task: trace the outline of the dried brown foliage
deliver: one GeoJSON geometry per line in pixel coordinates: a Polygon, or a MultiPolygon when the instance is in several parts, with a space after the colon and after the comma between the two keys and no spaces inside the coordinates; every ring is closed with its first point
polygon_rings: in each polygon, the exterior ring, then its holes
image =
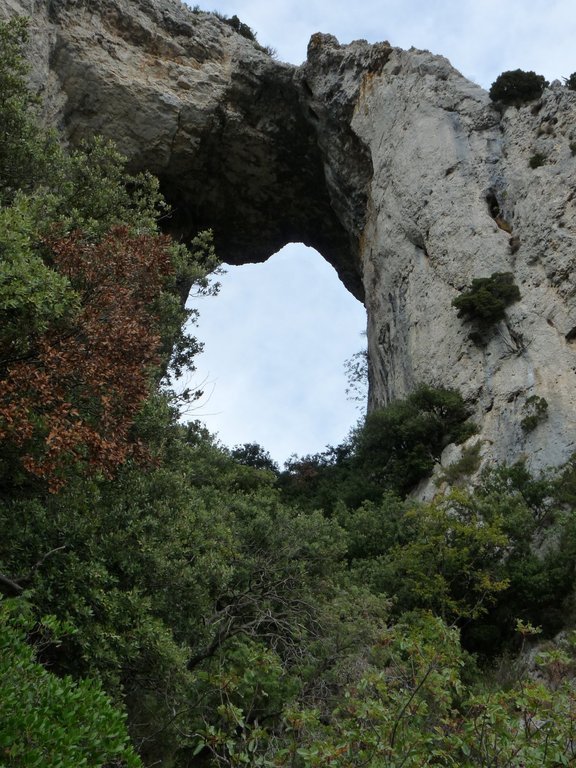
{"type": "Polygon", "coordinates": [[[87,242],[80,233],[45,240],[49,260],[57,271],[66,276],[80,297],[79,311],[63,326],[59,323],[34,339],[23,359],[10,359],[9,350],[2,350],[5,363],[0,372],[0,439],[15,447],[23,467],[31,474],[46,481],[52,491],[58,490],[65,480],[66,468],[81,461],[89,472],[100,472],[108,476],[129,457],[142,454],[143,448],[131,434],[134,419],[150,390],[151,374],[159,363],[160,336],[157,303],[167,276],[171,274],[170,239],[156,235],[133,235],[125,227],[115,227],[99,242],[87,242]]]}

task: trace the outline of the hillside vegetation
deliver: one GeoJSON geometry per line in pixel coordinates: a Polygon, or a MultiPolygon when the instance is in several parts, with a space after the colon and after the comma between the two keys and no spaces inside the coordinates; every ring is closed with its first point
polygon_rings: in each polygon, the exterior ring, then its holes
{"type": "Polygon", "coordinates": [[[98,139],[69,153],[36,122],[21,53],[26,27],[19,20],[0,26],[0,650],[0,767],[5,768],[98,768],[252,766],[287,768],[419,768],[424,765],[497,768],[555,768],[576,763],[576,635],[572,632],[576,542],[576,472],[571,465],[555,477],[531,478],[523,466],[493,468],[471,492],[458,478],[471,466],[451,468],[452,492],[419,504],[407,494],[430,473],[446,444],[466,441],[474,465],[474,429],[461,396],[448,388],[421,387],[409,398],[369,415],[344,444],[317,455],[292,460],[281,473],[260,446],[222,447],[198,423],[181,424],[171,379],[192,367],[200,343],[181,329],[192,314],[180,305],[182,286],[213,294],[217,265],[209,233],[201,233],[188,248],[158,231],[164,207],[154,178],[128,174],[116,149],[98,139]]]}

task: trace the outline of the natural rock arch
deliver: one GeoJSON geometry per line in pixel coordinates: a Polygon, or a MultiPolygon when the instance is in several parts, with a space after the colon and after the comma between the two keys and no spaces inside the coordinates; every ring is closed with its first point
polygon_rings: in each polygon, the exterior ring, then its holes
{"type": "Polygon", "coordinates": [[[113,139],[134,170],[147,169],[156,174],[174,213],[164,223],[174,233],[187,239],[203,228],[213,228],[220,258],[232,264],[264,260],[288,242],[302,242],[317,249],[335,268],[348,289],[360,300],[363,296],[358,243],[364,224],[368,186],[372,172],[369,154],[349,125],[361,80],[346,93],[336,86],[315,96],[314,80],[328,68],[348,66],[373,72],[386,61],[390,46],[362,46],[358,52],[339,48],[332,37],[317,35],[311,43],[309,64],[300,69],[274,60],[252,41],[247,40],[210,13],[193,12],[176,0],[56,0],[38,9],[31,0],[19,0],[22,12],[32,12],[35,76],[43,91],[47,119],[58,122],[73,144],[97,133],[113,139]]]}
{"type": "Polygon", "coordinates": [[[166,226],[185,239],[202,227],[213,226],[221,258],[234,264],[265,259],[288,241],[299,240],[316,248],[336,269],[349,290],[364,301],[367,310],[372,408],[406,395],[418,383],[458,388],[474,411],[486,459],[511,462],[525,456],[534,468],[563,463],[576,449],[576,349],[572,341],[576,318],[574,243],[576,236],[573,141],[576,118],[576,93],[554,83],[535,104],[497,110],[484,90],[466,80],[442,57],[358,41],[342,47],[329,35],[313,35],[305,64],[298,68],[278,62],[211,14],[195,13],[177,0],[0,0],[0,17],[20,11],[32,15],[33,80],[43,93],[47,121],[60,124],[71,143],[97,133],[113,138],[134,169],[147,169],[158,175],[175,212],[166,226]],[[451,301],[474,279],[496,272],[512,272],[522,294],[484,347],[473,344],[466,324],[457,318],[451,301]],[[535,395],[548,401],[548,419],[528,434],[520,426],[527,405],[535,395]],[[535,170],[528,161],[536,152],[547,160],[535,170]]]}

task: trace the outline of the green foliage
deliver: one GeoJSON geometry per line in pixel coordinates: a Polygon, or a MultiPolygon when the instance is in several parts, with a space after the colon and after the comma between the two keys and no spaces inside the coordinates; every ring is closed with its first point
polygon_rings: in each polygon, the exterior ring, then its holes
{"type": "Polygon", "coordinates": [[[368,354],[367,348],[357,352],[344,362],[344,367],[347,380],[346,396],[350,400],[358,403],[361,408],[365,410],[368,394],[368,377],[369,373],[368,354]]]}
{"type": "Polygon", "coordinates": [[[571,90],[576,90],[576,72],[573,72],[568,78],[564,78],[566,87],[571,90]]]}
{"type": "Polygon", "coordinates": [[[136,768],[142,764],[130,746],[125,721],[125,715],[113,706],[97,681],[87,679],[77,682],[68,676],[61,678],[45,669],[35,658],[35,648],[27,642],[27,637],[52,635],[60,631],[59,623],[49,617],[36,627],[24,605],[16,606],[0,602],[0,750],[2,766],[9,768],[77,768],[82,765],[97,768],[106,764],[128,768],[136,768]]]}
{"type": "MultiPolygon", "coordinates": [[[[330,765],[340,768],[375,768],[403,766],[414,768],[431,764],[452,768],[488,768],[495,765],[511,768],[520,765],[530,768],[554,767],[571,763],[574,719],[574,693],[572,681],[565,678],[553,692],[548,683],[528,681],[518,674],[506,691],[492,691],[472,685],[467,681],[469,661],[460,648],[457,632],[428,614],[416,614],[384,632],[361,676],[346,687],[336,707],[327,716],[313,708],[295,708],[286,713],[284,723],[286,738],[284,744],[274,744],[274,761],[256,764],[313,768],[330,765]]],[[[573,638],[565,649],[542,655],[538,662],[540,673],[545,680],[555,663],[568,668],[574,657],[573,638]]],[[[240,761],[223,764],[241,765],[240,761]]]]}
{"type": "MultiPolygon", "coordinates": [[[[256,48],[273,58],[276,58],[276,50],[269,46],[264,46],[259,43],[255,32],[250,26],[241,21],[236,14],[230,17],[217,11],[212,11],[212,15],[216,16],[218,19],[236,31],[240,35],[254,43],[256,48]]],[[[199,6],[195,6],[192,10],[196,13],[200,12],[199,6]]]]}
{"type": "Polygon", "coordinates": [[[536,395],[532,395],[527,399],[523,410],[527,413],[520,422],[522,429],[526,432],[531,432],[541,423],[547,419],[548,415],[548,403],[545,398],[540,397],[536,395]]]}
{"type": "Polygon", "coordinates": [[[366,502],[356,509],[338,508],[337,519],[348,534],[348,556],[356,583],[367,585],[378,594],[386,594],[393,598],[392,610],[395,617],[415,608],[430,609],[447,620],[461,625],[464,647],[489,658],[514,642],[515,622],[518,617],[541,626],[548,637],[557,633],[562,625],[574,578],[575,520],[573,512],[566,514],[560,505],[569,497],[570,480],[532,479],[522,464],[489,473],[474,492],[457,491],[428,504],[416,505],[389,494],[378,503],[366,502]]]}
{"type": "Polygon", "coordinates": [[[505,317],[505,311],[508,306],[521,298],[519,288],[514,283],[513,273],[494,273],[488,278],[476,278],[472,280],[471,287],[452,300],[452,305],[459,311],[457,316],[475,324],[477,331],[476,338],[483,339],[490,328],[505,317]]]}
{"type": "Polygon", "coordinates": [[[377,500],[389,490],[404,496],[421,480],[429,475],[444,448],[451,442],[460,443],[475,432],[475,426],[467,421],[469,413],[460,395],[452,390],[422,386],[404,400],[395,401],[385,408],[369,413],[345,443],[335,448],[328,448],[324,453],[292,459],[286,463],[286,470],[279,479],[286,499],[311,508],[320,507],[330,514],[338,503],[342,502],[351,507],[357,507],[365,500],[377,500]]]}
{"type": "Polygon", "coordinates": [[[511,105],[520,106],[526,103],[534,100],[540,98],[544,90],[549,84],[542,75],[538,75],[532,71],[525,71],[518,69],[516,70],[503,72],[494,82],[491,86],[489,93],[491,100],[500,102],[506,105],[511,105]]]}
{"type": "Polygon", "coordinates": [[[57,326],[75,314],[79,307],[79,296],[72,288],[67,278],[48,267],[34,246],[35,226],[34,216],[29,198],[18,196],[12,206],[0,208],[0,348],[1,352],[0,373],[11,358],[20,358],[29,351],[34,338],[47,331],[49,327],[57,326]]]}
{"type": "Polygon", "coordinates": [[[391,521],[388,499],[378,508],[365,505],[345,522],[354,542],[359,536],[352,531],[366,515],[389,520],[378,531],[379,537],[366,554],[357,546],[351,550],[357,558],[351,563],[358,583],[369,584],[374,591],[394,596],[394,612],[400,614],[418,608],[429,609],[449,622],[473,619],[483,614],[498,593],[509,585],[502,573],[500,552],[508,543],[501,516],[497,513],[488,518],[483,507],[469,494],[454,491],[450,496],[427,505],[394,507],[395,517],[391,521]]]}
{"type": "Polygon", "coordinates": [[[536,153],[530,157],[529,162],[529,167],[532,169],[536,169],[542,166],[546,163],[547,158],[545,154],[540,153],[536,153]]]}
{"type": "MultiPolygon", "coordinates": [[[[327,720],[321,720],[314,711],[292,713],[288,722],[297,731],[299,741],[305,744],[296,751],[305,767],[332,765],[344,767],[361,766],[403,765],[420,766],[433,755],[437,765],[448,765],[449,751],[443,743],[445,730],[441,725],[451,719],[451,709],[461,692],[460,674],[463,661],[456,633],[431,616],[423,615],[413,617],[383,633],[375,648],[367,671],[345,691],[340,703],[327,720]]],[[[280,765],[290,765],[293,757],[288,751],[280,765]]]]}
{"type": "MultiPolygon", "coordinates": [[[[161,465],[146,472],[127,466],[113,482],[79,479],[48,499],[6,499],[0,506],[0,573],[33,574],[29,588],[32,605],[55,614],[76,628],[74,634],[63,638],[60,647],[47,647],[42,655],[54,671],[80,678],[97,676],[112,695],[127,706],[132,736],[146,761],[166,760],[191,746],[179,734],[200,732],[221,722],[219,679],[257,675],[257,684],[267,693],[254,700],[253,711],[271,715],[279,704],[272,694],[283,699],[326,671],[324,647],[332,642],[326,628],[330,621],[324,605],[339,593],[338,579],[345,566],[345,536],[340,526],[319,514],[303,515],[280,504],[271,473],[240,465],[199,433],[156,418],[158,402],[151,416],[161,465]],[[263,679],[273,674],[279,679],[273,684],[263,679]]],[[[340,616],[362,603],[357,592],[354,601],[340,606],[340,616]]],[[[243,704],[233,697],[234,707],[243,704]]]]}
{"type": "Polygon", "coordinates": [[[50,179],[59,150],[54,136],[46,133],[39,128],[34,116],[36,101],[27,88],[27,67],[21,54],[22,47],[28,37],[27,24],[24,19],[16,18],[0,25],[0,205],[8,204],[19,190],[28,191],[50,179]]]}
{"type": "Polygon", "coordinates": [[[354,433],[352,440],[355,464],[362,468],[362,472],[383,489],[390,489],[404,495],[421,480],[430,474],[443,449],[450,443],[463,441],[475,431],[474,426],[467,422],[469,413],[460,395],[452,390],[421,386],[405,400],[392,403],[386,408],[370,413],[366,418],[364,425],[354,433]]]}
{"type": "Polygon", "coordinates": [[[252,41],[256,41],[256,36],[254,32],[248,25],[244,23],[239,19],[237,15],[233,15],[232,17],[225,19],[225,22],[235,30],[241,35],[252,41]]]}
{"type": "Polygon", "coordinates": [[[263,447],[256,443],[246,443],[235,447],[229,452],[234,460],[241,464],[259,469],[267,470],[276,474],[280,471],[277,463],[273,460],[270,454],[263,447]]]}
{"type": "Polygon", "coordinates": [[[541,627],[547,636],[553,636],[563,626],[574,577],[574,556],[576,545],[574,512],[561,509],[564,481],[545,478],[533,479],[522,464],[510,467],[498,469],[488,474],[474,495],[483,515],[499,514],[508,542],[501,564],[501,576],[509,581],[509,588],[500,595],[486,617],[467,627],[464,633],[464,642],[478,651],[489,655],[499,652],[503,645],[512,641],[516,619],[520,618],[541,627]]]}
{"type": "Polygon", "coordinates": [[[462,478],[466,478],[473,474],[479,469],[481,461],[480,451],[481,451],[481,443],[479,441],[464,448],[461,457],[456,461],[444,469],[442,474],[441,479],[451,485],[458,483],[462,478]]]}

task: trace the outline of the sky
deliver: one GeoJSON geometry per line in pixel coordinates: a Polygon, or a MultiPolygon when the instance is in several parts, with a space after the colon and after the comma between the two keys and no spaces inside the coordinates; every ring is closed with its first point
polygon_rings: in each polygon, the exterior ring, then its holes
{"type": "MultiPolygon", "coordinates": [[[[362,405],[347,400],[344,362],[366,344],[362,336],[366,323],[364,308],[345,290],[333,269],[314,250],[292,243],[264,264],[226,267],[219,296],[200,300],[200,320],[196,335],[206,344],[191,383],[203,385],[206,395],[186,417],[198,418],[228,446],[258,441],[280,464],[293,454],[315,453],[342,441],[362,415],[362,405]]],[[[549,0],[545,3],[528,0],[253,0],[218,0],[218,6],[201,8],[237,16],[256,32],[259,41],[276,49],[278,59],[298,65],[305,60],[308,40],[316,31],[334,34],[342,44],[359,38],[374,42],[388,40],[393,46],[422,48],[447,57],[463,75],[487,89],[501,72],[512,69],[533,70],[552,81],[576,72],[576,0],[549,0]]]]}

